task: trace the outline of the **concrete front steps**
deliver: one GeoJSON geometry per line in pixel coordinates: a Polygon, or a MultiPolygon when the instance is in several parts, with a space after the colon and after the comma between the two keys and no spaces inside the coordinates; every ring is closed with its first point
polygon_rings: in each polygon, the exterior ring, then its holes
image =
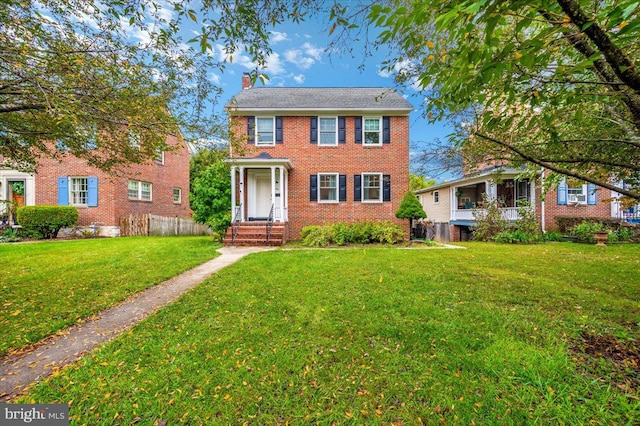
{"type": "Polygon", "coordinates": [[[280,246],[285,242],[286,224],[278,223],[273,224],[268,242],[266,241],[267,235],[267,222],[256,221],[250,222],[243,222],[239,224],[238,232],[234,241],[232,244],[233,234],[233,225],[228,228],[223,241],[224,245],[229,246],[280,246]]]}

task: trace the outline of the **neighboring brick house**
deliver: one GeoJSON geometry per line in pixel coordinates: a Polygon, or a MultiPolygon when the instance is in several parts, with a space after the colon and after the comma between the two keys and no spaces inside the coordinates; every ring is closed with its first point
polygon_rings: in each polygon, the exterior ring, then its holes
{"type": "Polygon", "coordinates": [[[503,166],[491,166],[461,178],[415,191],[427,215],[427,220],[433,224],[435,238],[441,242],[470,240],[471,230],[475,223],[473,212],[480,204],[485,194],[499,201],[503,218],[510,221],[519,220],[519,215],[517,211],[518,200],[527,200],[534,210],[542,230],[549,231],[558,228],[557,217],[573,217],[633,219],[636,214],[620,210],[619,202],[615,201],[619,194],[592,184],[586,184],[573,187],[564,181],[556,187],[549,189],[543,198],[541,192],[539,182],[519,178],[520,171],[503,166]]]}
{"type": "Polygon", "coordinates": [[[252,88],[247,75],[243,76],[243,90],[227,104],[236,137],[244,140],[242,154],[232,147],[232,204],[235,220],[248,226],[272,218],[277,225],[280,239],[298,239],[303,226],[369,220],[393,220],[408,231],[407,223],[394,217],[404,193],[408,190],[409,174],[409,116],[412,106],[394,90],[386,88],[284,88],[270,87],[252,88]]]}
{"type": "Polygon", "coordinates": [[[25,183],[25,205],[72,205],[77,207],[79,215],[78,226],[83,227],[93,226],[99,227],[100,235],[119,236],[119,218],[126,215],[151,213],[159,216],[180,217],[191,217],[188,200],[189,188],[189,151],[187,145],[177,137],[170,135],[167,139],[167,144],[174,148],[159,155],[156,159],[145,164],[135,164],[127,167],[124,172],[117,175],[110,175],[94,167],[87,165],[86,161],[71,155],[64,155],[61,160],[48,158],[39,160],[37,173],[33,175],[9,170],[0,170],[0,200],[14,200],[14,195],[11,190],[11,185],[15,182],[20,181],[25,183]]]}

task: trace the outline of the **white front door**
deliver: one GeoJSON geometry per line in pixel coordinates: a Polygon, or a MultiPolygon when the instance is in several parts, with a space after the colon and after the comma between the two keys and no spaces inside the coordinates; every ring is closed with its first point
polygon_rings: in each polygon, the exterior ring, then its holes
{"type": "Polygon", "coordinates": [[[249,218],[268,218],[270,211],[272,202],[271,197],[271,178],[270,174],[256,173],[250,181],[253,184],[249,194],[250,198],[248,207],[249,218]]]}

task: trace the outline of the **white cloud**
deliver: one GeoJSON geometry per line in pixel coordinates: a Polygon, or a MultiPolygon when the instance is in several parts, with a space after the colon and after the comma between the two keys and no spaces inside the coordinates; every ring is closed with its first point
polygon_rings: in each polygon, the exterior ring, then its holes
{"type": "Polygon", "coordinates": [[[271,53],[266,59],[266,63],[264,69],[267,74],[278,75],[284,73],[285,71],[284,67],[280,59],[280,55],[275,52],[271,53]]]}
{"type": "Polygon", "coordinates": [[[218,56],[218,60],[223,62],[227,62],[238,65],[250,70],[256,68],[256,64],[252,62],[248,55],[247,55],[238,49],[231,53],[227,53],[224,46],[220,44],[216,44],[215,48],[217,52],[218,56]]]}
{"type": "Polygon", "coordinates": [[[295,49],[291,49],[293,50],[288,50],[284,52],[285,61],[295,64],[299,69],[306,70],[310,68],[315,62],[314,58],[306,57],[302,56],[302,51],[295,49]]]}
{"type": "Polygon", "coordinates": [[[284,32],[272,31],[270,40],[272,44],[275,44],[282,41],[288,41],[289,39],[287,33],[284,32]]]}
{"type": "Polygon", "coordinates": [[[209,73],[209,78],[214,84],[219,85],[221,81],[221,77],[218,75],[213,73],[209,73]]]}
{"type": "Polygon", "coordinates": [[[418,77],[419,73],[415,66],[417,66],[415,62],[410,60],[401,60],[397,62],[395,62],[392,70],[379,68],[377,73],[380,77],[387,78],[398,76],[402,76],[405,77],[410,85],[414,90],[419,91],[422,89],[419,82],[418,77]]]}
{"type": "Polygon", "coordinates": [[[294,75],[293,78],[294,81],[299,84],[303,84],[305,80],[305,76],[302,74],[296,74],[298,75],[294,75]]]}
{"type": "Polygon", "coordinates": [[[308,42],[306,42],[302,45],[302,49],[304,49],[305,54],[312,57],[316,60],[320,61],[325,51],[325,49],[323,48],[319,48],[308,42]]]}

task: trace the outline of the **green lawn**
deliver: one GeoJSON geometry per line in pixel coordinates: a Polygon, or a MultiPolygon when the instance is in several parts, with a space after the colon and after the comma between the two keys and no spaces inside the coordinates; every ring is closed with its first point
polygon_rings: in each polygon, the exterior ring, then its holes
{"type": "Polygon", "coordinates": [[[36,342],[118,302],[139,291],[156,284],[217,256],[215,249],[219,247],[206,237],[134,238],[96,239],[22,244],[0,244],[0,356],[8,352],[36,342]]]}
{"type": "Polygon", "coordinates": [[[640,245],[621,245],[604,248],[566,243],[524,246],[467,243],[467,250],[411,250],[376,248],[278,251],[254,254],[225,269],[124,335],[38,386],[18,402],[69,403],[73,424],[153,425],[168,419],[168,424],[416,424],[628,424],[640,423],[639,370],[632,358],[637,355],[640,317],[640,245]],[[616,362],[590,351],[600,338],[617,344],[621,358],[616,362]]]}

